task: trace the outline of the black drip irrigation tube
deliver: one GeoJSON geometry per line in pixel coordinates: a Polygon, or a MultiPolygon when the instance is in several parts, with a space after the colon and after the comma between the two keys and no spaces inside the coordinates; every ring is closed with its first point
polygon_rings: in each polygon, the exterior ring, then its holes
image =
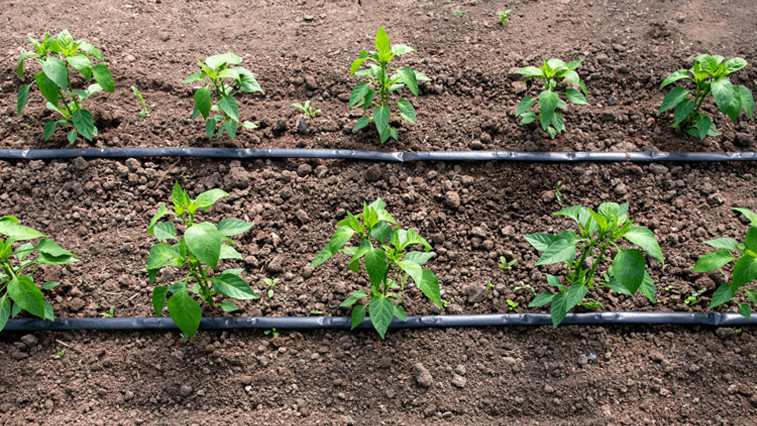
{"type": "Polygon", "coordinates": [[[663,162],[712,162],[757,161],[757,152],[708,153],[696,152],[529,152],[503,151],[447,151],[397,152],[330,149],[262,148],[258,149],[236,148],[186,148],[171,147],[167,148],[106,148],[26,150],[16,149],[0,149],[0,160],[42,160],[82,158],[103,158],[108,159],[170,157],[186,157],[220,159],[246,159],[259,158],[278,159],[295,158],[344,159],[370,161],[403,162],[426,161],[496,161],[519,162],[627,162],[640,163],[663,162]]]}
{"type": "MultiPolygon", "coordinates": [[[[591,313],[568,314],[560,325],[698,325],[724,327],[731,326],[757,325],[757,317],[747,318],[735,313],[624,312],[591,313]]],[[[170,317],[157,318],[72,318],[49,321],[34,319],[10,319],[4,329],[10,331],[25,331],[116,330],[124,331],[133,330],[179,330],[170,317]]],[[[393,320],[389,328],[433,328],[456,327],[517,326],[543,326],[552,324],[550,314],[525,313],[523,314],[494,314],[411,316],[405,322],[393,320]]],[[[211,330],[252,329],[351,329],[351,319],[347,317],[217,317],[201,319],[200,329],[211,330]]],[[[370,319],[365,319],[357,328],[364,329],[373,328],[370,319]]]]}
{"type": "MultiPolygon", "coordinates": [[[[720,162],[757,161],[757,152],[709,153],[674,152],[553,152],[475,151],[388,152],[335,149],[306,149],[274,148],[252,149],[224,148],[108,148],[23,150],[17,149],[0,149],[0,160],[43,160],[83,158],[119,159],[130,158],[185,157],[216,159],[243,159],[264,158],[273,159],[302,158],[397,162],[432,161],[490,161],[568,163],[573,162],[624,162],[641,163],[664,162],[720,162]]],[[[730,326],[757,325],[757,317],[747,318],[735,313],[629,312],[569,313],[560,324],[567,325],[681,325],[730,326]]],[[[178,328],[170,317],[154,318],[67,318],[50,321],[34,319],[10,319],[4,329],[10,331],[127,330],[177,330],[178,328]]],[[[551,315],[540,313],[518,314],[485,314],[463,315],[411,316],[405,322],[393,320],[389,328],[474,327],[497,326],[543,326],[552,324],[551,315]]],[[[351,319],[346,317],[216,317],[202,319],[199,328],[209,330],[252,329],[351,329],[351,319]]],[[[369,319],[365,319],[357,328],[364,329],[373,327],[369,319]]]]}

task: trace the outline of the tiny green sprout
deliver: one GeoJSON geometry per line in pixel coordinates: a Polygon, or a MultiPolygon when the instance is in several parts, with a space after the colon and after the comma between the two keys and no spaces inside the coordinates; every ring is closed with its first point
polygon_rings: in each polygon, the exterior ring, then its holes
{"type": "Polygon", "coordinates": [[[131,89],[141,102],[142,104],[142,109],[139,115],[139,118],[143,118],[150,114],[152,112],[152,108],[153,108],[157,105],[155,104],[151,104],[149,108],[148,107],[145,100],[136,86],[131,86],[131,89]]]}
{"type": "Polygon", "coordinates": [[[66,351],[65,349],[62,350],[56,353],[53,357],[55,360],[59,359],[63,357],[66,351]]]}
{"type": "Polygon", "coordinates": [[[505,256],[500,256],[498,266],[504,270],[511,270],[513,265],[517,262],[517,259],[513,259],[508,262],[505,256]]]}
{"type": "Polygon", "coordinates": [[[693,291],[690,296],[687,297],[684,301],[684,303],[688,305],[693,306],[697,303],[698,297],[702,295],[707,289],[703,288],[698,291],[693,291]]]}
{"type": "Polygon", "coordinates": [[[527,284],[526,285],[523,281],[519,281],[519,285],[513,288],[513,291],[517,292],[518,291],[524,289],[526,289],[530,291],[533,295],[537,295],[537,291],[531,285],[527,284]]]}
{"type": "Polygon", "coordinates": [[[493,289],[494,287],[493,283],[490,281],[488,281],[486,287],[485,291],[487,291],[487,292],[493,289]]]}
{"type": "Polygon", "coordinates": [[[508,9],[504,11],[498,11],[497,13],[498,19],[497,17],[497,22],[503,26],[505,26],[508,22],[509,24],[509,16],[512,11],[512,9],[508,9]]]}
{"type": "Polygon", "coordinates": [[[273,328],[269,330],[265,330],[264,333],[266,335],[270,335],[273,337],[278,337],[279,335],[279,334],[275,328],[273,328]]]}
{"type": "Polygon", "coordinates": [[[442,308],[446,310],[446,309],[451,303],[450,301],[446,300],[442,300],[442,308]]]}
{"type": "Polygon", "coordinates": [[[273,297],[274,295],[274,289],[273,289],[280,280],[277,278],[272,280],[268,278],[264,278],[264,283],[270,287],[272,287],[267,291],[267,295],[269,299],[273,297]]]}
{"type": "Polygon", "coordinates": [[[313,110],[310,104],[312,102],[309,100],[307,100],[304,105],[297,103],[292,104],[291,106],[301,110],[307,117],[311,117],[317,114],[321,114],[323,112],[319,109],[315,110],[313,110]]]}
{"type": "Polygon", "coordinates": [[[469,13],[467,11],[463,11],[461,7],[459,6],[452,11],[453,15],[457,18],[465,18],[467,13],[469,13]]]}
{"type": "Polygon", "coordinates": [[[117,303],[111,306],[109,311],[100,313],[100,316],[108,318],[113,318],[114,316],[115,306],[116,308],[117,303]]]}
{"type": "Polygon", "coordinates": [[[734,330],[735,334],[741,334],[743,330],[743,328],[738,328],[734,330]]]}
{"type": "Polygon", "coordinates": [[[554,194],[555,198],[558,202],[562,202],[564,198],[564,196],[562,193],[563,187],[561,181],[558,181],[554,194]]]}
{"type": "Polygon", "coordinates": [[[322,315],[323,313],[323,311],[321,310],[311,310],[310,313],[312,315],[322,315]]]}
{"type": "Polygon", "coordinates": [[[512,311],[513,310],[520,304],[510,299],[507,299],[506,301],[508,305],[508,310],[512,311]]]}

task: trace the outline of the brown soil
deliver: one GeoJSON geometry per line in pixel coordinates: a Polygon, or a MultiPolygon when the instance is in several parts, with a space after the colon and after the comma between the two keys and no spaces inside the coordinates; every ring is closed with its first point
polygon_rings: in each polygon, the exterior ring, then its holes
{"type": "MultiPolygon", "coordinates": [[[[3,51],[0,148],[66,147],[63,133],[43,144],[40,124],[49,119],[38,94],[33,95],[23,117],[15,116],[15,58],[30,45],[24,37],[66,29],[100,47],[119,83],[115,94],[99,95],[90,103],[102,126],[94,146],[205,146],[343,148],[419,151],[485,149],[529,150],[696,151],[755,150],[754,122],[734,124],[720,116],[715,122],[724,135],[701,142],[678,135],[656,111],[663,94],[657,88],[664,75],[689,64],[692,56],[705,51],[755,62],[754,9],[748,1],[731,2],[727,9],[708,2],[518,2],[506,5],[487,2],[245,2],[88,2],[50,26],[49,16],[60,16],[61,2],[15,2],[5,8],[7,52],[3,51]],[[344,133],[356,120],[343,99],[357,80],[347,77],[349,65],[361,48],[369,48],[380,24],[385,24],[392,42],[413,45],[420,54],[404,62],[433,77],[416,103],[420,123],[400,129],[400,141],[377,146],[375,132],[344,133]],[[189,120],[192,90],[179,82],[194,70],[193,59],[229,50],[245,56],[245,65],[257,74],[267,94],[241,98],[242,117],[262,124],[260,130],[240,132],[236,140],[206,141],[201,122],[189,120]],[[579,70],[591,93],[590,106],[572,107],[566,115],[568,132],[552,141],[538,129],[518,126],[512,114],[521,96],[512,70],[552,56],[586,60],[579,70]],[[295,131],[296,112],[288,105],[308,99],[324,111],[303,135],[295,131]],[[156,110],[141,121],[131,85],[137,85],[156,110]],[[513,8],[508,27],[495,25],[495,11],[513,8]],[[459,6],[467,16],[459,19],[451,12],[459,6]]],[[[558,165],[486,163],[375,164],[334,160],[220,161],[166,160],[76,161],[0,162],[0,215],[14,214],[82,257],[75,265],[42,268],[37,279],[62,281],[50,298],[59,317],[94,317],[114,306],[116,317],[152,315],[144,260],[154,240],[144,231],[159,202],[169,202],[172,181],[178,180],[194,194],[217,186],[233,194],[202,217],[207,220],[235,217],[255,222],[255,227],[235,241],[245,260],[225,265],[245,268],[244,276],[261,296],[267,290],[262,278],[281,278],[273,296],[244,304],[241,315],[348,315],[338,304],[367,281],[346,270],[346,259],[336,259],[312,271],[304,267],[327,242],[339,218],[380,196],[400,223],[428,237],[440,255],[429,264],[439,277],[450,314],[508,312],[508,299],[519,303],[514,312],[528,312],[529,290],[512,290],[520,283],[546,290],[544,273],[560,273],[559,267],[534,268],[538,256],[520,234],[558,231],[572,224],[549,214],[573,203],[594,207],[603,201],[630,202],[630,217],[657,233],[667,264],[650,263],[660,303],[603,293],[596,295],[607,310],[706,311],[712,291],[727,278],[721,272],[705,276],[689,272],[696,259],[708,250],[701,241],[721,236],[741,238],[747,227],[729,207],[755,207],[753,164],[582,164],[558,165]],[[510,272],[497,268],[498,257],[519,260],[510,272]],[[708,290],[690,307],[684,300],[701,287],[708,290]],[[564,185],[564,202],[554,199],[558,180],[564,185]]],[[[0,333],[0,419],[4,423],[291,423],[359,424],[480,423],[750,423],[757,405],[754,330],[666,327],[544,327],[392,331],[383,342],[372,332],[281,332],[277,339],[258,331],[204,332],[185,344],[177,333],[0,333]]],[[[411,289],[406,305],[409,314],[439,313],[411,289]]],[[[757,75],[751,65],[733,78],[755,91],[757,75]]],[[[159,275],[159,283],[172,282],[170,271],[159,275]]]]}

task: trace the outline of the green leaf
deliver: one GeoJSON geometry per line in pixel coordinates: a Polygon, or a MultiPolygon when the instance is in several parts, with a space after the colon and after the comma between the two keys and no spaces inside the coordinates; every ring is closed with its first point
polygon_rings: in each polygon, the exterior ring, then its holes
{"type": "Polygon", "coordinates": [[[84,109],[80,109],[73,112],[71,118],[73,125],[76,130],[80,134],[87,139],[91,141],[96,131],[95,126],[94,120],[90,112],[84,109]]]}
{"type": "Polygon", "coordinates": [[[355,126],[352,131],[354,132],[359,130],[367,126],[371,122],[370,118],[366,116],[362,116],[357,122],[355,126]]]}
{"type": "Polygon", "coordinates": [[[43,290],[51,290],[60,285],[62,283],[55,281],[48,281],[44,283],[42,287],[43,290]]]}
{"type": "Polygon", "coordinates": [[[524,75],[528,78],[535,77],[539,77],[543,76],[543,71],[540,69],[532,66],[528,66],[515,71],[516,74],[524,75]]]}
{"type": "Polygon", "coordinates": [[[543,128],[547,128],[544,126],[544,122],[551,123],[554,112],[557,107],[559,100],[559,96],[557,93],[550,90],[545,90],[540,93],[539,98],[539,106],[543,128]]]}
{"type": "Polygon", "coordinates": [[[565,292],[565,307],[566,311],[569,311],[580,302],[584,299],[588,291],[588,286],[575,283],[565,292]]]}
{"type": "Polygon", "coordinates": [[[611,274],[618,282],[622,286],[631,294],[635,294],[641,285],[644,278],[644,269],[645,263],[643,254],[638,249],[619,249],[618,253],[613,261],[611,268],[611,274]]]}
{"type": "Polygon", "coordinates": [[[536,297],[534,299],[528,306],[531,307],[540,307],[545,306],[551,303],[555,295],[552,293],[544,291],[536,297]]]}
{"type": "Polygon", "coordinates": [[[757,304],[757,290],[753,289],[747,289],[745,292],[747,296],[751,302],[757,304]]]}
{"type": "Polygon", "coordinates": [[[219,254],[219,259],[236,259],[243,260],[243,258],[239,252],[234,248],[230,246],[226,245],[221,245],[220,256],[219,254]]]}
{"type": "Polygon", "coordinates": [[[45,75],[46,74],[42,72],[35,74],[35,80],[40,91],[45,99],[53,105],[57,105],[59,100],[60,93],[57,85],[45,75]]]}
{"type": "MultiPolygon", "coordinates": [[[[229,136],[232,141],[235,137],[237,132],[238,126],[237,128],[237,123],[233,121],[226,121],[223,125],[223,130],[225,130],[229,136]]],[[[218,135],[219,139],[221,135],[221,133],[220,132],[218,135]]]]}
{"type": "Polygon", "coordinates": [[[660,261],[664,266],[664,259],[659,245],[652,231],[644,227],[633,226],[629,231],[625,233],[624,237],[629,241],[642,249],[650,256],[660,261]]]}
{"type": "Polygon", "coordinates": [[[754,115],[755,107],[755,102],[753,96],[751,92],[747,87],[743,86],[739,86],[734,90],[737,90],[739,94],[741,101],[741,106],[746,112],[749,119],[753,119],[754,115]]]}
{"type": "Polygon", "coordinates": [[[523,238],[532,246],[539,251],[545,251],[549,246],[554,239],[554,235],[545,233],[535,233],[533,234],[523,235],[523,238]]]}
{"type": "Polygon", "coordinates": [[[45,235],[29,227],[17,223],[11,220],[0,220],[0,234],[5,235],[15,241],[21,241],[30,240],[42,237],[46,236],[45,235]]]}
{"type": "Polygon", "coordinates": [[[722,77],[710,83],[711,90],[717,106],[722,112],[726,113],[734,95],[734,89],[728,77],[722,77]]]}
{"type": "Polygon", "coordinates": [[[411,277],[418,287],[422,282],[423,274],[423,270],[421,266],[416,263],[409,260],[403,260],[396,263],[401,269],[411,277]]]}
{"type": "Polygon", "coordinates": [[[679,125],[690,116],[696,104],[690,99],[685,99],[680,103],[676,106],[674,114],[674,122],[673,126],[675,127],[679,125]]]}
{"type": "Polygon", "coordinates": [[[166,304],[166,299],[168,291],[168,287],[162,286],[156,286],[153,291],[152,298],[153,307],[155,316],[161,316],[163,309],[166,304]]]}
{"type": "Polygon", "coordinates": [[[208,137],[208,139],[212,139],[213,136],[216,130],[216,122],[215,118],[208,118],[206,122],[206,133],[208,137]]]}
{"type": "Polygon", "coordinates": [[[9,281],[7,288],[7,295],[17,304],[23,309],[31,314],[43,319],[45,318],[44,301],[41,290],[36,286],[32,280],[25,276],[15,276],[9,281]]]}
{"type": "Polygon", "coordinates": [[[395,55],[401,55],[409,53],[416,53],[415,49],[411,47],[404,44],[396,44],[392,46],[391,47],[392,53],[395,55]]]}
{"type": "Polygon", "coordinates": [[[366,270],[369,276],[372,286],[378,286],[386,277],[387,268],[388,268],[386,255],[383,250],[375,248],[370,248],[366,250],[365,261],[366,270]]]}
{"type": "Polygon", "coordinates": [[[664,80],[659,89],[662,89],[668,85],[672,83],[682,79],[688,78],[690,79],[688,70],[678,70],[670,75],[664,80]]]}
{"type": "Polygon", "coordinates": [[[756,279],[757,279],[757,257],[745,252],[741,259],[736,262],[733,269],[732,286],[739,287],[756,279]]]}
{"type": "Polygon", "coordinates": [[[79,50],[86,52],[90,56],[100,60],[100,62],[104,60],[103,56],[99,50],[88,42],[81,40],[77,42],[79,45],[79,50]]]}
{"type": "Polygon", "coordinates": [[[194,95],[195,105],[199,111],[202,115],[204,119],[207,119],[210,112],[211,104],[211,95],[209,87],[205,86],[196,90],[194,95]]]}
{"type": "Polygon", "coordinates": [[[230,196],[227,192],[216,188],[204,192],[199,195],[194,202],[197,207],[207,211],[221,198],[230,196]]]}
{"type": "Polygon", "coordinates": [[[237,311],[240,309],[233,302],[229,301],[225,301],[221,303],[221,308],[223,311],[228,313],[237,311]]]}
{"type": "Polygon", "coordinates": [[[43,133],[43,140],[46,141],[50,139],[54,133],[57,128],[57,121],[48,121],[45,125],[43,133]]]}
{"type": "Polygon", "coordinates": [[[742,58],[736,58],[730,59],[723,64],[725,69],[728,74],[738,71],[747,66],[747,61],[742,58]]]}
{"type": "Polygon", "coordinates": [[[236,65],[240,64],[243,61],[241,57],[231,52],[226,53],[212,56],[205,58],[205,62],[210,68],[216,69],[222,66],[223,64],[236,65]]]}
{"type": "Polygon", "coordinates": [[[417,118],[416,110],[410,101],[404,98],[398,99],[398,106],[401,114],[400,114],[402,118],[411,123],[415,123],[417,118]]]}
{"type": "Polygon", "coordinates": [[[368,93],[370,89],[370,84],[366,82],[359,82],[352,90],[349,102],[349,107],[354,107],[358,106],[368,93]]]}
{"type": "Polygon", "coordinates": [[[735,251],[738,250],[738,242],[731,238],[719,238],[704,242],[714,248],[731,250],[735,251]]]}
{"type": "Polygon", "coordinates": [[[711,129],[713,128],[713,124],[711,119],[708,115],[700,114],[695,121],[696,135],[702,140],[711,133],[711,129]]]}
{"type": "Polygon", "coordinates": [[[41,239],[35,248],[32,250],[37,250],[55,257],[64,256],[74,256],[74,254],[69,251],[62,248],[56,243],[51,240],[47,239],[41,239]]]}
{"type": "Polygon", "coordinates": [[[356,59],[351,65],[350,71],[350,75],[354,75],[360,68],[361,65],[366,61],[367,57],[363,57],[356,59]]]}
{"type": "Polygon", "coordinates": [[[161,203],[152,219],[148,228],[148,234],[154,234],[154,228],[158,220],[159,220],[164,216],[169,213],[166,207],[165,203],[161,203]]]}
{"type": "Polygon", "coordinates": [[[741,208],[733,207],[732,210],[736,211],[741,213],[750,220],[751,226],[757,226],[757,214],[747,209],[743,208],[741,208]]]}
{"type": "Polygon", "coordinates": [[[551,315],[551,319],[553,324],[553,328],[556,328],[564,319],[567,314],[568,310],[566,303],[566,294],[562,292],[555,294],[552,298],[550,311],[551,315]]]}
{"type": "Polygon", "coordinates": [[[751,307],[746,303],[742,303],[738,305],[738,312],[743,316],[747,318],[751,318],[751,307]]]}
{"type": "Polygon", "coordinates": [[[681,86],[677,86],[670,91],[665,97],[662,102],[658,114],[668,110],[675,107],[682,102],[687,99],[689,92],[688,90],[681,86]]]}
{"type": "Polygon", "coordinates": [[[382,25],[377,33],[375,40],[375,45],[380,57],[381,61],[389,61],[392,55],[393,55],[391,49],[390,42],[387,34],[382,25]]]}
{"type": "Polygon", "coordinates": [[[381,106],[374,109],[373,114],[373,119],[380,134],[387,129],[389,125],[390,112],[388,107],[381,106]]]}
{"type": "Polygon", "coordinates": [[[233,97],[229,96],[221,96],[219,103],[220,108],[236,122],[239,122],[239,109],[237,104],[233,97]]]}
{"type": "Polygon", "coordinates": [[[201,71],[196,71],[198,72],[193,73],[188,77],[181,82],[185,84],[203,80],[205,74],[201,71]]]}
{"type": "Polygon", "coordinates": [[[382,339],[384,339],[387,330],[394,316],[394,304],[390,299],[384,296],[375,296],[371,298],[368,306],[370,318],[374,327],[382,339]]]}
{"type": "Polygon", "coordinates": [[[245,300],[256,299],[259,297],[256,294],[244,280],[234,274],[227,273],[223,273],[212,278],[212,286],[215,291],[225,296],[240,300],[245,300]]]}
{"type": "Polygon", "coordinates": [[[24,61],[26,58],[38,56],[33,52],[22,52],[19,56],[18,60],[17,61],[17,67],[16,71],[19,78],[23,78],[24,66],[24,61]]]}
{"type": "Polygon", "coordinates": [[[576,248],[574,244],[567,240],[563,239],[557,239],[549,245],[535,265],[538,266],[570,261],[574,260],[576,256],[576,248]]]}
{"type": "Polygon", "coordinates": [[[708,272],[719,268],[736,259],[730,253],[727,249],[721,249],[707,254],[698,259],[692,270],[694,272],[708,272]]]}
{"type": "Polygon", "coordinates": [[[342,302],[339,306],[340,307],[348,307],[352,306],[356,303],[358,299],[352,296],[350,296],[342,302]]]}
{"type": "Polygon", "coordinates": [[[115,89],[115,84],[114,79],[112,75],[105,64],[97,64],[92,68],[92,72],[95,80],[102,88],[105,92],[113,93],[115,89]]]}
{"type": "Polygon", "coordinates": [[[645,270],[644,272],[644,277],[641,285],[640,290],[652,303],[656,303],[655,291],[655,287],[651,277],[645,270]]]}
{"type": "Polygon", "coordinates": [[[406,313],[403,307],[395,304],[394,309],[394,316],[398,318],[400,321],[407,322],[406,313]]]}
{"type": "MultiPolygon", "coordinates": [[[[516,110],[516,116],[520,116],[526,113],[528,110],[533,104],[535,100],[536,99],[526,96],[520,101],[520,102],[516,110]]],[[[526,123],[520,123],[523,124],[528,124],[526,123]]]]}
{"type": "Polygon", "coordinates": [[[711,301],[710,307],[711,309],[721,305],[731,300],[735,296],[735,292],[730,285],[724,284],[719,287],[713,294],[711,301]]]}
{"type": "Polygon", "coordinates": [[[0,298],[0,331],[2,331],[7,323],[10,317],[11,313],[11,304],[10,300],[6,294],[0,298]]]}
{"type": "Polygon", "coordinates": [[[422,266],[424,265],[431,259],[435,256],[435,252],[421,252],[414,251],[408,252],[405,256],[405,260],[411,261],[418,264],[422,266]]]}
{"type": "Polygon", "coordinates": [[[220,255],[221,246],[224,236],[210,223],[204,222],[202,223],[193,225],[186,230],[184,237],[188,248],[192,254],[205,264],[215,269],[217,265],[220,255]]]}
{"type": "Polygon", "coordinates": [[[361,324],[365,317],[366,313],[366,305],[355,305],[352,310],[351,317],[351,328],[353,330],[361,324]]]}
{"type": "Polygon", "coordinates": [[[415,72],[409,67],[405,67],[397,70],[399,75],[401,76],[401,80],[405,83],[413,95],[418,96],[418,85],[415,72]]]}
{"type": "Polygon", "coordinates": [[[223,235],[227,237],[241,234],[247,231],[253,227],[253,223],[249,223],[245,221],[233,219],[222,219],[218,224],[218,231],[223,235]]]}
{"type": "Polygon", "coordinates": [[[57,57],[51,56],[50,55],[42,65],[42,69],[45,75],[61,89],[65,92],[68,92],[69,80],[68,71],[65,63],[57,57]]]}
{"type": "Polygon", "coordinates": [[[575,104],[582,105],[586,105],[587,101],[584,95],[580,91],[570,88],[565,91],[565,93],[567,100],[575,104]]]}
{"type": "Polygon", "coordinates": [[[316,267],[324,262],[339,251],[350,238],[354,235],[355,231],[348,227],[344,226],[337,229],[331,239],[329,245],[324,248],[314,259],[307,267],[316,267]]]}
{"type": "Polygon", "coordinates": [[[745,236],[744,244],[746,248],[753,251],[757,251],[757,226],[751,226],[747,233],[746,238],[745,236]]]}
{"type": "Polygon", "coordinates": [[[442,307],[442,303],[439,283],[437,278],[431,270],[425,269],[422,272],[422,278],[420,284],[416,284],[423,294],[437,306],[442,307]]]}
{"type": "Polygon", "coordinates": [[[20,115],[23,109],[27,103],[30,87],[30,85],[20,85],[17,95],[17,114],[20,115]]]}
{"type": "Polygon", "coordinates": [[[170,316],[184,335],[185,339],[193,337],[198,329],[202,314],[199,304],[185,291],[179,291],[169,298],[167,304],[170,316]]]}
{"type": "Polygon", "coordinates": [[[168,265],[175,265],[174,261],[177,257],[173,249],[165,242],[154,244],[149,253],[146,265],[146,270],[156,270],[168,265]]]}
{"type": "Polygon", "coordinates": [[[162,222],[154,225],[154,235],[158,240],[163,241],[171,239],[176,239],[176,229],[174,224],[170,222],[162,222]]]}

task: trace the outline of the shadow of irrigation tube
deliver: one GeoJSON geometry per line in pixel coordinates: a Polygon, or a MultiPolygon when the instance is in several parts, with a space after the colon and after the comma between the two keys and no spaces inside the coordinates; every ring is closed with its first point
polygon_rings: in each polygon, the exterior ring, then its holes
{"type": "Polygon", "coordinates": [[[757,152],[708,153],[692,152],[528,152],[502,151],[437,151],[415,152],[395,152],[330,149],[263,148],[257,149],[235,148],[181,148],[177,147],[157,148],[103,148],[26,150],[16,149],[0,149],[0,160],[41,160],[83,158],[104,158],[109,159],[171,157],[186,157],[220,159],[290,158],[346,159],[370,161],[403,162],[428,161],[495,161],[518,162],[628,162],[639,163],[662,162],[712,162],[757,161],[757,152]]]}
{"type": "MultiPolygon", "coordinates": [[[[750,319],[735,313],[692,313],[670,312],[603,312],[592,313],[568,314],[561,325],[681,325],[734,326],[757,325],[757,316],[750,319]]],[[[10,319],[3,330],[28,332],[45,330],[54,331],[83,330],[174,330],[178,328],[169,317],[158,318],[67,318],[50,321],[35,319],[10,319]]],[[[533,313],[523,314],[486,314],[462,315],[410,316],[404,323],[395,319],[389,328],[483,327],[492,326],[538,326],[551,325],[551,318],[549,314],[533,313]]],[[[351,329],[350,317],[217,317],[201,319],[200,329],[212,330],[251,329],[351,329]]],[[[365,319],[358,328],[373,328],[369,319],[365,319]]]]}

